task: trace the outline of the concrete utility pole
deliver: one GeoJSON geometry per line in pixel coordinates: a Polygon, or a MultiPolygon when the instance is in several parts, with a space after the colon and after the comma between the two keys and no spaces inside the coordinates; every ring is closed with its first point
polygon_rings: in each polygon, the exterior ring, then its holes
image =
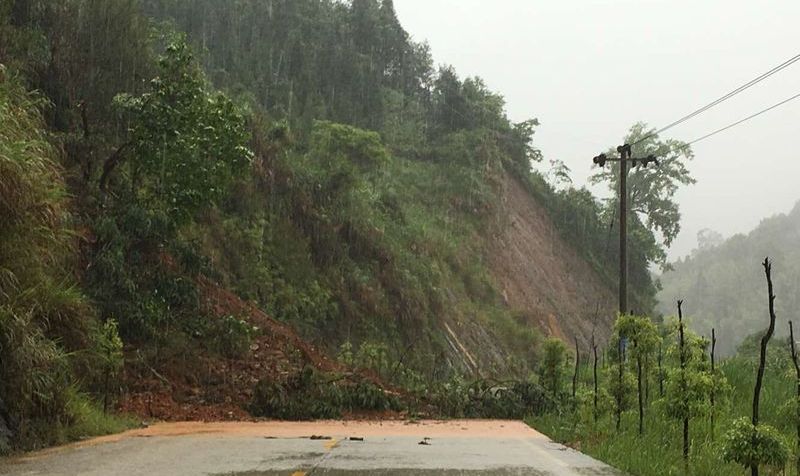
{"type": "Polygon", "coordinates": [[[620,315],[628,312],[627,286],[628,280],[627,237],[628,192],[627,187],[628,162],[631,158],[631,146],[626,144],[617,148],[620,158],[619,162],[620,166],[619,172],[620,176],[619,181],[619,204],[620,208],[619,213],[620,223],[619,230],[620,234],[619,243],[620,250],[619,259],[619,309],[620,315]]]}
{"type": "Polygon", "coordinates": [[[619,230],[620,234],[619,243],[620,248],[619,263],[619,314],[627,314],[630,310],[628,306],[628,295],[627,291],[628,279],[627,227],[628,209],[628,187],[627,182],[629,166],[647,165],[651,162],[659,166],[658,160],[652,155],[645,158],[632,158],[632,148],[630,144],[625,144],[617,147],[617,152],[621,155],[617,157],[608,157],[604,154],[594,157],[593,162],[603,168],[607,162],[619,162],[619,188],[618,192],[619,214],[619,230]]]}

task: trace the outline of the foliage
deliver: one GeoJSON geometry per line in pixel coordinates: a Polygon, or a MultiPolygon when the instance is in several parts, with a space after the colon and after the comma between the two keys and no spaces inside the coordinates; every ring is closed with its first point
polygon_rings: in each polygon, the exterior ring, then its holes
{"type": "Polygon", "coordinates": [[[630,372],[624,362],[622,365],[623,369],[621,382],[619,377],[620,371],[620,363],[616,361],[604,371],[602,377],[602,382],[604,382],[604,390],[610,399],[609,403],[614,413],[630,410],[633,406],[635,399],[636,380],[634,374],[630,372]]]}
{"type": "MultiPolygon", "coordinates": [[[[547,412],[529,419],[533,426],[556,440],[564,442],[629,473],[646,475],[687,474],[681,456],[681,420],[687,412],[691,418],[691,453],[688,463],[690,472],[697,475],[738,474],[741,470],[739,463],[748,464],[755,455],[771,460],[773,472],[790,471],[793,465],[787,465],[791,450],[785,441],[796,436],[795,415],[796,388],[793,367],[788,358],[788,347],[784,341],[770,353],[764,380],[764,398],[761,407],[761,426],[768,426],[765,435],[756,435],[756,439],[764,443],[755,452],[742,450],[753,436],[752,425],[745,419],[737,420],[752,410],[752,384],[759,355],[754,345],[745,346],[737,355],[718,362],[717,375],[711,375],[707,353],[708,341],[686,330],[687,354],[686,391],[682,390],[677,349],[671,344],[664,359],[665,371],[670,374],[665,397],[653,396],[646,401],[645,426],[649,429],[643,434],[639,434],[634,423],[637,414],[628,407],[623,414],[621,428],[617,431],[614,419],[608,417],[608,408],[615,403],[606,384],[600,396],[600,418],[595,420],[592,409],[590,365],[579,368],[578,406],[573,412],[571,406],[563,408],[568,412],[547,412]],[[717,396],[714,427],[707,415],[710,386],[717,385],[717,396]],[[728,430],[721,439],[719,429],[728,430]],[[741,462],[733,455],[741,455],[741,462]]],[[[669,320],[657,329],[671,342],[675,341],[675,323],[669,320]]],[[[629,402],[635,394],[633,376],[626,372],[627,388],[624,393],[629,402]]],[[[604,382],[614,383],[618,368],[608,365],[604,382]]],[[[657,376],[651,373],[644,378],[652,380],[657,376]]],[[[616,348],[616,342],[610,342],[609,350],[616,348]]]]}
{"type": "Polygon", "coordinates": [[[763,465],[777,467],[784,467],[789,459],[790,451],[789,446],[784,436],[774,428],[768,425],[753,426],[749,419],[744,417],[735,420],[725,435],[722,445],[723,457],[726,461],[734,462],[746,467],[763,465]]]}
{"type": "Polygon", "coordinates": [[[520,419],[533,415],[540,415],[546,412],[558,410],[560,402],[552,397],[543,387],[533,381],[519,381],[495,382],[484,380],[469,382],[458,376],[454,376],[448,381],[434,386],[429,393],[430,401],[441,415],[453,418],[487,418],[520,419]]]}
{"type": "MultiPolygon", "coordinates": [[[[684,163],[694,157],[689,145],[676,140],[661,141],[656,133],[645,124],[639,123],[632,126],[624,140],[626,144],[632,145],[632,158],[642,158],[654,155],[660,163],[656,166],[632,168],[628,175],[629,203],[633,231],[639,230],[641,237],[637,237],[637,232],[632,233],[634,240],[648,242],[648,247],[638,247],[637,249],[645,252],[645,260],[666,267],[666,249],[677,236],[680,230],[680,214],[675,195],[681,185],[689,185],[695,183],[684,163]],[[662,242],[658,243],[654,236],[660,236],[662,242]]],[[[619,191],[619,167],[610,166],[599,171],[590,178],[593,183],[607,183],[611,191],[619,191]]],[[[608,206],[618,208],[618,204],[613,199],[608,206]]],[[[609,158],[618,155],[615,151],[608,151],[609,158]]]]}
{"type": "Polygon", "coordinates": [[[94,316],[83,295],[77,290],[71,273],[72,231],[69,224],[71,218],[66,203],[65,185],[54,148],[49,144],[40,110],[45,104],[40,97],[26,92],[20,80],[15,74],[0,67],[0,155],[0,263],[0,415],[15,434],[14,444],[18,447],[29,447],[45,441],[60,442],[66,427],[81,423],[81,415],[72,411],[75,389],[79,384],[77,377],[84,368],[83,352],[97,347],[99,336],[90,331],[96,325],[94,316]]]}
{"type": "Polygon", "coordinates": [[[225,195],[232,180],[244,170],[252,155],[246,146],[248,138],[243,118],[232,101],[222,94],[209,92],[203,75],[195,63],[189,48],[180,38],[169,43],[164,54],[158,61],[158,75],[150,81],[151,90],[139,96],[119,95],[114,100],[117,106],[128,118],[130,126],[126,146],[132,150],[133,158],[130,171],[134,197],[148,209],[160,211],[177,223],[185,222],[194,212],[220,200],[225,195]]]}
{"type": "Polygon", "coordinates": [[[108,319],[102,326],[96,325],[92,332],[93,340],[92,354],[97,361],[94,366],[97,370],[98,375],[96,387],[101,390],[103,397],[103,408],[104,412],[108,412],[109,400],[113,384],[118,381],[124,364],[123,345],[118,332],[118,322],[112,319],[108,319]]]}
{"type": "Polygon", "coordinates": [[[67,303],[60,309],[48,309],[50,294],[65,291],[59,281],[60,265],[66,250],[66,231],[63,203],[64,185],[54,158],[54,151],[46,141],[39,109],[43,105],[40,99],[25,92],[17,78],[2,68],[0,72],[0,120],[4,125],[0,134],[0,220],[4,224],[0,229],[0,360],[4,363],[0,368],[0,402],[7,407],[12,429],[20,433],[35,431],[30,426],[49,420],[57,422],[66,416],[64,396],[71,375],[65,352],[55,341],[58,335],[48,336],[48,315],[52,313],[65,323],[75,325],[79,334],[84,322],[78,305],[74,313],[67,307],[77,303],[67,303]]]}
{"type": "Polygon", "coordinates": [[[710,366],[706,352],[708,345],[707,339],[702,338],[684,326],[684,346],[685,368],[680,368],[680,347],[678,339],[678,330],[676,322],[669,322],[667,326],[668,336],[671,342],[667,348],[666,357],[673,365],[665,371],[665,408],[667,414],[676,419],[693,418],[706,414],[710,408],[708,398],[714,382],[710,373],[710,366]]]}
{"type": "Polygon", "coordinates": [[[400,403],[397,397],[366,380],[349,381],[342,376],[321,373],[307,366],[300,372],[287,378],[283,383],[265,378],[256,385],[250,412],[257,416],[293,420],[340,418],[345,411],[364,410],[372,410],[383,411],[400,409],[400,403]]]}
{"type": "Polygon", "coordinates": [[[542,358],[539,369],[540,380],[547,391],[556,399],[560,396],[567,363],[567,348],[563,341],[554,337],[544,340],[542,358]]]}
{"type": "Polygon", "coordinates": [[[258,333],[259,329],[253,326],[243,319],[228,315],[216,319],[212,319],[208,330],[203,337],[206,342],[215,350],[226,358],[240,358],[246,355],[249,351],[254,335],[258,333]]]}
{"type": "Polygon", "coordinates": [[[657,349],[661,339],[658,333],[658,329],[656,325],[650,318],[645,316],[622,315],[616,320],[614,328],[617,334],[625,337],[629,342],[634,344],[628,348],[630,355],[634,358],[652,356],[653,352],[657,349]]]}
{"type": "MultiPolygon", "coordinates": [[[[498,227],[505,225],[500,191],[509,171],[544,205],[563,237],[602,273],[611,272],[615,256],[603,239],[611,219],[588,190],[556,189],[531,167],[544,159],[532,140],[538,121],[513,122],[506,116],[504,99],[478,78],[462,78],[450,67],[435,68],[428,46],[413,42],[398,22],[391,0],[242,2],[149,0],[0,1],[0,61],[26,73],[24,86],[41,91],[49,105],[15,85],[13,110],[44,110],[13,118],[0,147],[15,159],[0,163],[0,194],[14,188],[24,192],[1,197],[0,216],[13,226],[0,228],[0,290],[15,289],[2,303],[5,335],[19,353],[0,372],[19,388],[36,390],[14,410],[30,421],[93,419],[91,410],[70,412],[72,388],[81,402],[85,391],[107,395],[119,388],[120,344],[152,357],[152,366],[205,349],[235,359],[247,353],[255,330],[236,316],[214,319],[204,313],[198,281],[208,278],[294,326],[325,351],[351,341],[359,344],[341,358],[410,390],[420,405],[429,394],[449,415],[514,417],[562,410],[560,399],[564,357],[552,355],[539,384],[524,377],[539,364],[540,335],[507,308],[489,270],[488,249],[498,227]],[[472,365],[454,357],[442,322],[462,324],[482,346],[474,352],[478,367],[509,381],[471,380],[472,365]],[[94,316],[117,318],[99,326],[94,316]],[[45,377],[23,374],[27,365],[45,377]]],[[[396,398],[369,382],[306,370],[281,382],[260,381],[252,407],[257,414],[289,418],[334,416],[355,409],[397,409],[396,398]]],[[[653,289],[643,251],[632,262],[637,306],[647,310],[653,289]]],[[[568,171],[558,166],[553,171],[563,182],[568,171]]]]}

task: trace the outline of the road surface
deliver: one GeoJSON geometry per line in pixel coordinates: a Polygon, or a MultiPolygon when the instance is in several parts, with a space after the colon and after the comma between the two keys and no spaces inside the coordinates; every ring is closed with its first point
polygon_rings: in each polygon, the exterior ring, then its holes
{"type": "Polygon", "coordinates": [[[0,476],[59,475],[106,476],[112,475],[139,476],[268,476],[427,475],[537,475],[617,475],[615,470],[580,453],[553,442],[520,422],[497,421],[397,422],[210,423],[184,423],[164,424],[0,461],[0,476]]]}

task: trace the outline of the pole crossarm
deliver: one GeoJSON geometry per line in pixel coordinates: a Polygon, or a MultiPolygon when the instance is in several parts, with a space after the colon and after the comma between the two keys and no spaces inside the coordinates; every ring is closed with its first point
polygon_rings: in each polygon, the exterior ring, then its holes
{"type": "Polygon", "coordinates": [[[651,154],[646,157],[636,158],[628,158],[624,159],[621,157],[609,157],[605,154],[601,154],[593,158],[593,163],[602,167],[608,162],[618,162],[625,160],[634,166],[638,166],[642,165],[646,167],[651,163],[655,164],[658,167],[660,163],[656,156],[651,154]]]}

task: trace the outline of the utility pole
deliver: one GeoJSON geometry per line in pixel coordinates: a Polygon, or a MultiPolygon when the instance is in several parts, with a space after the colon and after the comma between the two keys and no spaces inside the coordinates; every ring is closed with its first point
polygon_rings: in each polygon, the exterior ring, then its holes
{"type": "Polygon", "coordinates": [[[620,167],[619,172],[619,204],[620,208],[619,213],[620,223],[619,230],[620,234],[619,243],[620,252],[619,257],[619,310],[620,314],[624,314],[628,312],[628,296],[627,292],[628,274],[627,245],[627,232],[628,192],[627,188],[628,162],[631,158],[631,146],[627,144],[617,147],[620,158],[619,163],[620,167]]]}
{"type": "Polygon", "coordinates": [[[619,214],[619,299],[619,314],[625,314],[629,313],[627,288],[628,282],[627,224],[628,214],[628,171],[631,166],[647,165],[651,162],[659,166],[658,160],[653,155],[643,158],[632,158],[632,148],[630,144],[625,144],[617,147],[617,152],[621,155],[617,157],[608,157],[605,153],[593,158],[594,164],[604,167],[607,162],[619,162],[619,188],[618,192],[619,214]]]}

